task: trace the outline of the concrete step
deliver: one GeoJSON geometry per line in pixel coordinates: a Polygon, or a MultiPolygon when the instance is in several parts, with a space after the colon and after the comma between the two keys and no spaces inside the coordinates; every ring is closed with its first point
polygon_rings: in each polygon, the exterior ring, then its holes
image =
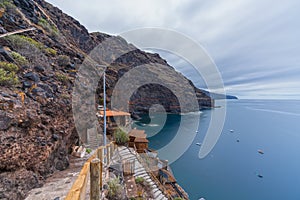
{"type": "Polygon", "coordinates": [[[156,199],[162,199],[164,196],[161,192],[160,190],[159,193],[153,198],[156,199]]]}
{"type": "Polygon", "coordinates": [[[148,180],[152,180],[148,174],[147,176],[143,177],[146,181],[148,180]]]}
{"type": "Polygon", "coordinates": [[[122,156],[120,157],[124,160],[135,160],[135,157],[131,156],[131,155],[127,156],[122,157],[122,156]]]}
{"type": "Polygon", "coordinates": [[[154,181],[153,181],[148,173],[144,167],[139,161],[137,158],[137,156],[133,153],[132,149],[130,149],[126,147],[119,147],[118,150],[120,156],[122,160],[134,160],[134,172],[135,172],[133,176],[136,178],[137,177],[142,177],[149,185],[154,196],[154,199],[157,200],[155,199],[161,200],[159,199],[168,200],[162,192],[158,187],[154,181]]]}
{"type": "Polygon", "coordinates": [[[152,179],[151,178],[146,176],[145,178],[144,176],[145,181],[148,182],[152,181],[152,179]]]}
{"type": "Polygon", "coordinates": [[[153,182],[151,181],[149,182],[148,182],[150,186],[150,187],[155,186],[157,185],[153,182]]]}
{"type": "Polygon", "coordinates": [[[120,154],[121,157],[132,157],[136,158],[134,155],[130,154],[120,154]]]}
{"type": "Polygon", "coordinates": [[[153,196],[155,197],[159,196],[160,193],[161,195],[161,191],[159,190],[155,190],[157,191],[153,192],[153,196]]]}
{"type": "Polygon", "coordinates": [[[168,197],[167,199],[164,195],[160,200],[168,200],[168,197]]]}
{"type": "Polygon", "coordinates": [[[131,156],[135,156],[129,153],[120,153],[118,154],[122,157],[131,156]]]}
{"type": "Polygon", "coordinates": [[[143,172],[147,172],[146,171],[144,168],[140,167],[139,168],[135,168],[135,173],[143,172]]]}
{"type": "Polygon", "coordinates": [[[153,189],[152,190],[153,195],[154,194],[158,191],[160,191],[157,187],[153,189]]]}
{"type": "Polygon", "coordinates": [[[142,172],[135,173],[134,176],[137,177],[137,176],[140,177],[144,177],[148,175],[146,172],[147,171],[140,171],[142,172]]]}
{"type": "Polygon", "coordinates": [[[119,151],[120,156],[121,155],[125,155],[129,154],[134,155],[128,151],[119,151]]]}

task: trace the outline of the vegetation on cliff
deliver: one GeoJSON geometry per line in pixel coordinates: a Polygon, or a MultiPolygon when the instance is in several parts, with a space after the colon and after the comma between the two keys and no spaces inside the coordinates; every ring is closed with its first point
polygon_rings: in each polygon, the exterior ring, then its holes
{"type": "MultiPolygon", "coordinates": [[[[79,22],[67,15],[57,8],[42,0],[0,0],[1,15],[0,20],[0,35],[14,31],[34,27],[35,30],[0,38],[0,155],[0,199],[24,199],[29,189],[40,186],[47,177],[56,170],[65,170],[69,166],[68,154],[72,146],[80,142],[74,123],[72,108],[72,92],[77,70],[91,50],[107,38],[114,37],[101,33],[89,33],[79,22]]],[[[158,63],[164,65],[169,65],[157,54],[152,54],[137,49],[118,58],[107,69],[107,100],[109,104],[112,90],[119,79],[129,70],[144,63],[158,63]]],[[[137,110],[141,112],[148,110],[151,104],[159,103],[165,106],[167,111],[178,112],[175,108],[178,104],[166,89],[157,85],[148,85],[133,95],[131,99],[134,103],[131,107],[132,112],[137,110]],[[152,101],[144,101],[145,95],[153,90],[152,101]]],[[[110,46],[119,50],[126,49],[130,46],[124,39],[116,37],[116,42],[110,46]]],[[[200,105],[210,105],[210,98],[199,90],[195,88],[200,105]]],[[[87,129],[91,124],[87,119],[83,119],[82,129],[87,129]]],[[[101,88],[96,91],[102,101],[101,88]]],[[[168,75],[160,72],[163,77],[168,75]]],[[[99,88],[103,87],[100,82],[99,88]]]]}

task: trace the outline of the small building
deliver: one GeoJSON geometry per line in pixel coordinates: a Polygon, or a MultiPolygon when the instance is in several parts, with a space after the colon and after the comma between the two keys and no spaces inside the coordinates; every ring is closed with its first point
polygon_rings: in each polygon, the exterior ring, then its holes
{"type": "Polygon", "coordinates": [[[129,144],[128,142],[129,147],[135,148],[133,147],[135,146],[138,153],[146,153],[144,152],[148,149],[148,145],[149,141],[146,139],[147,135],[146,135],[144,130],[133,129],[128,133],[129,139],[129,144]]]}
{"type": "Polygon", "coordinates": [[[145,153],[145,150],[149,149],[148,148],[148,143],[149,141],[145,138],[135,138],[134,142],[137,149],[137,152],[140,153],[145,153]]]}
{"type": "MultiPolygon", "coordinates": [[[[118,126],[120,126],[127,131],[130,131],[131,129],[131,120],[130,113],[122,111],[112,110],[106,110],[107,126],[107,132],[108,134],[112,134],[118,126]]],[[[104,114],[104,111],[102,107],[102,110],[99,111],[99,117],[103,118],[104,114]]]]}

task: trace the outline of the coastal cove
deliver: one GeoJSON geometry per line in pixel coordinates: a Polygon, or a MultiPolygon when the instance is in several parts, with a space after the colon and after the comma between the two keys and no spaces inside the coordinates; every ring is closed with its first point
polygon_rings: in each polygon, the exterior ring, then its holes
{"type": "MultiPolygon", "coordinates": [[[[198,155],[200,147],[198,143],[202,143],[210,121],[211,113],[223,108],[218,108],[210,110],[203,110],[201,114],[198,131],[193,142],[190,146],[178,160],[170,165],[178,182],[185,190],[188,193],[191,200],[196,200],[202,197],[208,200],[228,199],[237,200],[241,199],[246,200],[256,199],[261,200],[269,199],[276,200],[285,199],[294,200],[298,200],[300,196],[300,192],[298,188],[300,181],[300,165],[299,154],[300,136],[299,132],[300,128],[300,101],[294,100],[229,100],[227,103],[226,119],[221,136],[214,148],[204,159],[199,159],[198,155]],[[264,154],[259,153],[258,150],[263,150],[264,154]]],[[[145,130],[153,137],[148,137],[150,144],[150,148],[158,150],[168,144],[175,136],[179,127],[179,123],[181,119],[181,115],[167,115],[166,122],[162,129],[157,133],[157,127],[162,126],[157,119],[164,118],[158,114],[153,114],[148,118],[143,118],[143,120],[135,122],[135,126],[145,130]]]]}
{"type": "Polygon", "coordinates": [[[51,199],[80,200],[84,199],[131,200],[135,199],[172,200],[300,200],[300,86],[300,58],[297,54],[300,50],[299,1],[290,0],[283,3],[270,1],[257,2],[249,0],[225,2],[215,1],[116,1],[0,0],[0,200],[22,200],[51,199]],[[287,99],[283,100],[269,100],[265,99],[287,99]]]}

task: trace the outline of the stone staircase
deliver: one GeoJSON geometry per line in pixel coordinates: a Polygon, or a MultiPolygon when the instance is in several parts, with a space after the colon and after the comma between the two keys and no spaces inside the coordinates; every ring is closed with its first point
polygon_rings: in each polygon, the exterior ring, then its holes
{"type": "Polygon", "coordinates": [[[133,149],[130,149],[126,147],[120,147],[118,148],[119,154],[122,160],[134,160],[135,162],[134,177],[142,177],[150,186],[155,200],[168,200],[168,199],[158,187],[155,182],[151,179],[151,177],[143,166],[138,160],[136,153],[133,149]]]}
{"type": "Polygon", "coordinates": [[[96,133],[98,132],[97,131],[96,128],[92,128],[87,130],[88,140],[88,147],[91,149],[97,149],[99,147],[100,143],[100,137],[99,139],[100,135],[96,133]]]}

